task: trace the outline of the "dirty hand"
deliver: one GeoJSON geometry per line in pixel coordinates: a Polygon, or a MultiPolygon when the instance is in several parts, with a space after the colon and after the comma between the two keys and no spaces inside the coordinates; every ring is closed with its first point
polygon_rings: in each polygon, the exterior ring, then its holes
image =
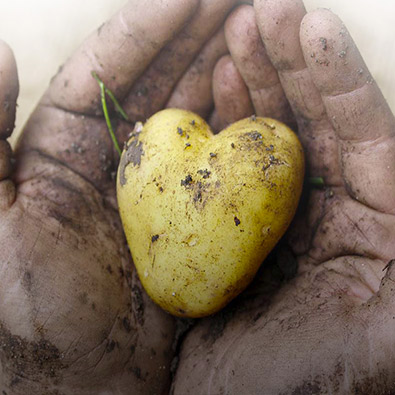
{"type": "Polygon", "coordinates": [[[326,185],[321,189],[313,189],[303,200],[301,209],[288,235],[288,241],[300,267],[297,276],[268,298],[264,279],[259,278],[246,294],[220,314],[200,322],[188,335],[184,341],[174,385],[174,394],[312,394],[345,393],[382,394],[395,392],[395,264],[395,178],[395,119],[342,22],[328,10],[317,10],[306,15],[301,0],[256,0],[254,7],[242,6],[233,12],[225,24],[225,35],[232,57],[223,57],[214,70],[214,89],[219,125],[253,113],[280,118],[290,123],[287,100],[291,106],[305,150],[309,177],[323,177],[326,185]],[[226,105],[236,109],[230,114],[225,111],[226,105]]]}
{"type": "Polygon", "coordinates": [[[144,119],[168,105],[190,109],[208,118],[213,106],[211,87],[213,69],[218,59],[227,52],[222,26],[226,16],[235,4],[236,0],[155,0],[151,1],[131,1],[117,14],[89,37],[59,71],[27,124],[15,154],[15,166],[11,175],[11,150],[6,140],[12,131],[18,87],[15,63],[10,49],[2,43],[0,50],[0,281],[0,393],[7,394],[77,393],[82,394],[113,393],[164,393],[169,385],[175,321],[151,302],[143,291],[133,269],[116,208],[114,176],[118,160],[101,111],[99,87],[91,72],[95,72],[114,93],[127,113],[131,122],[120,121],[115,125],[118,140],[122,143],[131,131],[135,121],[144,119]]]}

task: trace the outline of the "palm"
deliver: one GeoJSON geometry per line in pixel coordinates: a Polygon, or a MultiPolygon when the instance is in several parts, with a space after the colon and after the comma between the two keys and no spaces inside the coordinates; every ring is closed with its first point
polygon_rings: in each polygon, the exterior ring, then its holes
{"type": "Polygon", "coordinates": [[[115,174],[117,157],[102,116],[98,87],[90,72],[95,70],[121,101],[132,123],[116,121],[116,131],[119,141],[125,141],[134,121],[143,119],[167,105],[182,106],[208,117],[212,104],[210,76],[216,61],[227,49],[222,31],[215,34],[234,1],[200,2],[198,12],[194,11],[199,1],[165,3],[158,0],[147,7],[139,2],[132,2],[88,39],[57,75],[27,124],[16,154],[17,164],[13,176],[17,190],[15,200],[10,198],[1,207],[0,239],[3,246],[0,256],[2,274],[0,292],[0,339],[2,344],[0,388],[7,393],[42,393],[43,389],[65,393],[130,393],[163,393],[168,386],[175,321],[153,304],[142,290],[132,265],[117,211],[115,196],[115,174]],[[200,92],[197,100],[188,100],[191,91],[200,92]],[[184,29],[185,21],[195,14],[184,29]],[[172,38],[183,27],[177,38],[172,38]]]}
{"type": "Polygon", "coordinates": [[[223,313],[201,322],[193,329],[184,342],[174,387],[175,394],[341,393],[392,394],[394,377],[393,342],[393,269],[385,267],[395,256],[393,241],[395,234],[394,201],[395,191],[394,172],[395,120],[341,22],[328,11],[319,11],[309,14],[303,21],[299,40],[299,26],[304,14],[301,2],[261,0],[254,3],[267,54],[259,42],[252,9],[248,7],[239,8],[227,21],[226,36],[234,64],[226,67],[238,75],[237,68],[246,84],[227,101],[237,100],[241,92],[249,92],[250,104],[259,113],[269,116],[270,100],[277,100],[278,108],[285,108],[279,117],[287,118],[283,97],[274,91],[282,88],[293,110],[307,157],[309,175],[323,177],[326,185],[323,189],[312,189],[288,233],[288,240],[299,264],[297,277],[275,292],[270,286],[274,280],[269,268],[263,270],[250,290],[223,313]],[[254,61],[249,62],[245,54],[253,54],[254,61]],[[257,71],[262,73],[259,85],[256,77],[257,71]]]}

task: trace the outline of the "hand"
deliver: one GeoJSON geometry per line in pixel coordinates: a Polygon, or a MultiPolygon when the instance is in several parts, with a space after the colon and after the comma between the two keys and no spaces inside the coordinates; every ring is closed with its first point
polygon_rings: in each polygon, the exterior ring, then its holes
{"type": "MultiPolygon", "coordinates": [[[[328,10],[318,10],[305,15],[303,4],[295,0],[255,0],[256,23],[252,7],[242,6],[230,16],[225,25],[226,39],[232,56],[220,60],[214,72],[214,89],[218,113],[223,108],[225,100],[238,108],[237,114],[247,115],[254,110],[258,115],[275,116],[287,120],[288,114],[283,95],[288,99],[297,123],[300,137],[305,147],[309,176],[324,177],[326,187],[311,191],[288,235],[288,240],[300,266],[297,276],[268,298],[265,279],[260,277],[249,292],[217,316],[201,321],[188,335],[183,345],[174,385],[174,394],[324,394],[333,393],[356,394],[382,394],[395,392],[395,367],[394,352],[395,330],[394,270],[395,244],[395,119],[368,70],[344,25],[328,10]],[[232,86],[220,83],[224,77],[234,82],[232,86]],[[262,36],[264,47],[260,40],[258,27],[262,36]]],[[[219,114],[219,123],[234,121],[219,114]]]]}
{"type": "Polygon", "coordinates": [[[172,347],[175,329],[175,320],[152,303],[142,289],[133,268],[116,208],[114,176],[118,160],[102,116],[99,87],[90,72],[95,71],[116,96],[129,116],[130,123],[118,121],[116,125],[118,140],[122,143],[133,128],[134,121],[144,119],[166,106],[179,106],[209,117],[213,104],[211,89],[212,73],[217,60],[227,52],[222,26],[226,16],[235,4],[236,0],[170,0],[132,1],[109,21],[90,36],[58,72],[28,123],[16,152],[16,163],[11,182],[11,150],[5,141],[12,129],[17,89],[16,69],[9,50],[0,46],[0,108],[8,111],[0,116],[0,357],[0,388],[3,394],[40,394],[45,393],[80,394],[145,393],[160,394],[166,392],[170,381],[170,366],[174,351],[172,347]]]}

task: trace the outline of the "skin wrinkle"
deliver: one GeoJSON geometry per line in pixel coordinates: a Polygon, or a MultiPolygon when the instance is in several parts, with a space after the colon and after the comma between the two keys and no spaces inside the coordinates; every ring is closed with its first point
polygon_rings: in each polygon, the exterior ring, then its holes
{"type": "Polygon", "coordinates": [[[298,119],[300,113],[305,119],[315,121],[321,121],[327,117],[324,106],[321,100],[320,96],[311,79],[309,76],[307,67],[302,69],[294,71],[293,70],[286,73],[280,72],[279,74],[280,80],[289,99],[292,107],[298,119]],[[306,89],[302,89],[301,82],[304,82],[306,89]],[[295,92],[295,82],[299,89],[295,92]],[[309,102],[306,102],[305,96],[309,98],[309,102]],[[306,73],[308,78],[304,79],[304,78],[306,73]],[[295,95],[296,92],[300,94],[295,95]],[[291,96],[293,100],[290,100],[291,96]],[[303,103],[303,106],[299,105],[303,103]]]}
{"type": "MultiPolygon", "coordinates": [[[[97,193],[100,194],[100,192],[94,184],[90,180],[85,178],[84,176],[80,174],[74,169],[70,168],[66,162],[62,162],[55,158],[51,156],[47,155],[38,149],[28,149],[24,152],[24,156],[30,153],[36,153],[45,160],[50,160],[48,161],[53,162],[54,166],[59,166],[58,172],[50,175],[53,176],[57,174],[62,177],[63,173],[62,166],[73,174],[88,184],[93,188],[94,188],[97,193]]],[[[18,184],[23,184],[33,180],[41,178],[41,177],[46,171],[44,168],[41,172],[33,175],[29,178],[18,181],[18,184]]],[[[118,211],[117,208],[111,207],[115,210],[118,211]]],[[[30,197],[33,195],[25,195],[30,197]]],[[[52,192],[49,189],[48,193],[52,192]]]]}
{"type": "MultiPolygon", "coordinates": [[[[114,321],[114,323],[110,330],[110,332],[107,336],[107,337],[102,340],[99,344],[92,349],[81,355],[77,358],[75,360],[71,361],[69,366],[72,366],[76,364],[87,357],[89,357],[92,353],[101,348],[104,344],[108,342],[109,337],[114,327],[117,322],[116,320],[118,317],[116,314],[114,321]]],[[[87,366],[84,372],[88,371],[93,368],[95,369],[98,363],[94,363],[93,366],[87,366]]],[[[103,355],[104,355],[106,349],[104,346],[104,351],[100,359],[101,360],[103,355]]]]}
{"type": "MultiPolygon", "coordinates": [[[[350,90],[342,91],[337,91],[329,93],[323,93],[321,94],[324,100],[327,99],[346,98],[346,99],[350,96],[358,96],[360,92],[367,87],[371,87],[373,85],[370,83],[366,82],[360,86],[354,87],[350,90]]],[[[377,103],[377,105],[381,105],[382,106],[386,104],[382,103],[377,103]]],[[[378,86],[375,84],[374,89],[378,86]]]]}
{"type": "Polygon", "coordinates": [[[366,302],[373,295],[378,291],[379,281],[376,287],[371,286],[361,274],[361,268],[363,264],[362,261],[359,265],[357,262],[350,262],[350,259],[355,258],[359,259],[362,258],[357,256],[353,257],[349,256],[347,261],[345,259],[346,267],[346,271],[342,271],[342,267],[334,269],[340,276],[344,276],[349,279],[359,283],[369,291],[368,297],[364,297],[358,293],[356,289],[355,292],[352,286],[352,281],[350,289],[354,291],[353,292],[354,296],[362,300],[362,302],[366,302]]]}
{"type": "MultiPolygon", "coordinates": [[[[352,91],[354,92],[345,93],[341,95],[335,96],[328,96],[324,98],[325,107],[329,107],[328,112],[329,114],[334,111],[331,109],[336,106],[336,102],[339,101],[339,105],[343,108],[343,115],[346,121],[350,123],[347,127],[354,127],[353,123],[355,122],[358,123],[361,129],[359,134],[359,138],[352,138],[347,137],[347,140],[357,142],[361,141],[361,137],[370,138],[370,134],[366,132],[377,129],[377,122],[382,120],[377,120],[377,117],[371,117],[367,118],[367,122],[360,124],[358,117],[366,114],[355,114],[354,119],[346,119],[346,109],[344,105],[343,106],[344,101],[350,100],[349,106],[353,104],[358,106],[358,100],[355,100],[361,95],[366,95],[366,92],[362,92],[352,91]],[[351,94],[352,98],[353,99],[349,99],[351,94]]],[[[387,103],[373,103],[376,107],[375,109],[369,110],[371,114],[381,113],[380,109],[384,109],[384,112],[388,110],[387,103]]],[[[332,117],[332,121],[335,127],[335,129],[339,129],[339,125],[337,125],[336,118],[332,117]]],[[[364,86],[358,89],[362,91],[368,88],[364,86]]],[[[389,127],[388,134],[393,135],[389,127]]]]}
{"type": "MultiPolygon", "coordinates": [[[[352,219],[341,207],[341,210],[344,216],[348,219],[351,224],[358,232],[362,237],[363,239],[367,241],[370,246],[371,246],[373,251],[378,249],[376,247],[369,239],[361,229],[358,224],[357,221],[352,220],[352,219]]],[[[358,250],[355,246],[352,250],[358,250]]],[[[370,256],[368,257],[370,258],[374,258],[376,257],[370,256]]]]}
{"type": "Polygon", "coordinates": [[[281,83],[282,82],[278,81],[270,85],[266,85],[260,88],[253,89],[249,88],[251,94],[258,93],[256,94],[261,94],[262,91],[274,91],[278,89],[282,89],[281,83]]]}
{"type": "MultiPolygon", "coordinates": [[[[393,138],[392,136],[378,136],[370,140],[351,139],[343,140],[342,141],[345,153],[351,153],[355,152],[355,145],[362,151],[366,150],[369,154],[369,150],[374,152],[376,148],[381,146],[386,149],[390,144],[393,138]]],[[[341,138],[338,139],[341,140],[341,138]]]]}
{"type": "MultiPolygon", "coordinates": [[[[342,167],[344,170],[344,180],[350,188],[349,193],[351,197],[368,208],[384,214],[390,215],[394,215],[395,209],[392,210],[385,207],[375,207],[377,206],[376,202],[369,202],[369,198],[380,196],[381,198],[381,194],[377,195],[377,187],[371,197],[366,196],[366,187],[370,187],[370,191],[373,187],[370,182],[366,185],[359,185],[355,181],[356,176],[361,177],[362,175],[364,179],[371,174],[366,175],[362,172],[360,168],[356,168],[357,172],[349,171],[354,169],[350,163],[350,159],[343,154],[341,157],[342,163],[342,167]],[[349,179],[351,175],[353,181],[352,185],[349,179]],[[362,186],[364,187],[362,192],[360,189],[362,189],[362,186]]],[[[377,179],[373,178],[374,182],[377,179]]],[[[377,186],[381,188],[381,185],[377,186]]],[[[361,169],[365,170],[364,168],[361,169]]]]}
{"type": "MultiPolygon", "coordinates": [[[[325,247],[325,253],[322,244],[315,245],[315,240],[319,239],[319,241],[325,243],[326,240],[320,240],[318,237],[314,237],[313,243],[310,249],[310,253],[307,255],[320,264],[328,260],[330,258],[343,256],[341,255],[345,253],[350,253],[351,251],[355,251],[359,252],[359,248],[357,248],[361,243],[357,239],[353,239],[353,245],[347,245],[339,244],[333,245],[328,251],[325,247]]],[[[321,224],[318,224],[318,230],[321,226],[321,224]]],[[[354,222],[350,222],[353,226],[354,226],[354,222]]],[[[340,242],[344,240],[339,240],[340,242]]]]}
{"type": "Polygon", "coordinates": [[[381,278],[377,275],[377,272],[373,270],[370,263],[369,262],[366,264],[362,264],[369,267],[372,277],[372,279],[374,277],[376,281],[372,280],[370,281],[369,282],[370,278],[369,276],[365,276],[362,272],[362,266],[360,265],[355,265],[353,266],[354,270],[358,273],[360,279],[364,280],[364,283],[371,292],[372,296],[373,295],[378,291],[381,278]],[[374,285],[377,284],[377,286],[374,285]]]}

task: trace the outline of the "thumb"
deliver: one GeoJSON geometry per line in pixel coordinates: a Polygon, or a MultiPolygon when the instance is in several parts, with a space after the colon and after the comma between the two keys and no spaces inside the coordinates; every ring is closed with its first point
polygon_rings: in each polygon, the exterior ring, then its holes
{"type": "Polygon", "coordinates": [[[15,59],[12,51],[7,44],[0,40],[0,210],[8,209],[15,199],[15,187],[13,183],[9,178],[11,174],[11,165],[12,151],[10,146],[6,139],[10,136],[14,126],[16,110],[16,102],[19,91],[19,87],[17,71],[15,59]]]}

